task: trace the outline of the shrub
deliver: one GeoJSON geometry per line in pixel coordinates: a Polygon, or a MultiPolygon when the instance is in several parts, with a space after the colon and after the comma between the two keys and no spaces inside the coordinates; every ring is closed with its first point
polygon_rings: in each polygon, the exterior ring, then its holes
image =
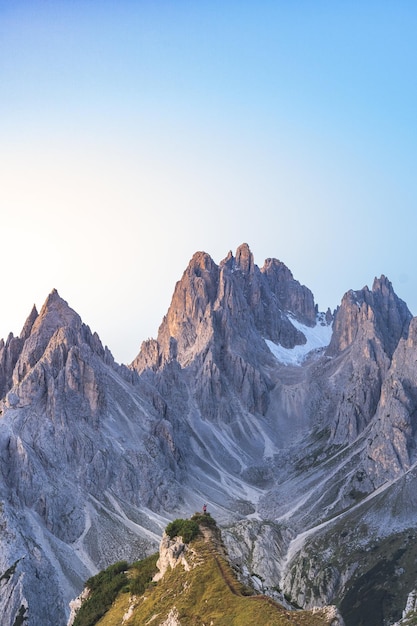
{"type": "Polygon", "coordinates": [[[206,527],[213,528],[217,526],[216,523],[215,519],[209,514],[211,513],[196,513],[192,516],[191,520],[196,522],[199,525],[206,527]]]}
{"type": "Polygon", "coordinates": [[[143,594],[157,571],[156,563],[159,556],[159,552],[140,561],[136,562],[131,567],[137,571],[130,583],[130,591],[132,594],[139,595],[143,594]]]}
{"type": "Polygon", "coordinates": [[[105,570],[87,580],[86,585],[90,591],[90,595],[80,608],[74,620],[74,626],[94,626],[98,621],[107,611],[112,604],[118,593],[126,584],[128,580],[125,571],[128,567],[127,561],[120,561],[110,566],[105,570]]]}
{"type": "Polygon", "coordinates": [[[177,536],[181,536],[185,543],[190,543],[199,533],[199,527],[198,523],[194,520],[177,519],[167,525],[166,532],[168,536],[172,539],[177,536]]]}
{"type": "Polygon", "coordinates": [[[90,578],[86,582],[86,587],[88,587],[91,593],[100,588],[107,586],[112,580],[115,577],[119,574],[125,572],[129,566],[127,561],[120,561],[111,565],[106,569],[100,572],[96,575],[90,578]]]}

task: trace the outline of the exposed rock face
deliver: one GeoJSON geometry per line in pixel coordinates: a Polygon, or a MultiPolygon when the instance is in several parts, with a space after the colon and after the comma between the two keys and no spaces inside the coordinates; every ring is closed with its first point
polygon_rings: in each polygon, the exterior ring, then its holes
{"type": "Polygon", "coordinates": [[[351,346],[356,338],[363,339],[378,339],[390,359],[400,339],[407,336],[408,327],[412,316],[404,302],[399,299],[394,292],[391,283],[384,275],[374,281],[372,292],[366,287],[359,291],[348,291],[343,298],[342,303],[335,316],[332,340],[328,350],[328,354],[334,355],[351,346]]]}
{"type": "Polygon", "coordinates": [[[8,337],[6,343],[2,340],[0,342],[0,397],[3,397],[11,387],[13,383],[12,379],[15,366],[19,357],[25,341],[29,336],[33,325],[38,315],[35,305],[25,324],[20,337],[15,338],[11,333],[8,337]]]}
{"type": "MultiPolygon", "coordinates": [[[[222,530],[222,534],[231,562],[238,567],[243,582],[254,586],[259,592],[263,593],[267,591],[272,595],[273,588],[277,587],[276,582],[280,577],[282,566],[291,537],[290,533],[284,527],[258,520],[243,520],[228,528],[222,530]]],[[[276,598],[285,605],[285,599],[283,594],[275,594],[276,598]]]]}
{"type": "Polygon", "coordinates": [[[77,613],[81,607],[83,603],[88,597],[90,593],[89,589],[85,588],[80,595],[69,603],[70,609],[70,615],[66,626],[73,626],[77,613]]]}
{"type": "Polygon", "coordinates": [[[401,338],[392,360],[391,367],[382,384],[380,400],[376,417],[369,430],[367,453],[368,462],[367,469],[369,475],[373,477],[374,483],[378,486],[386,481],[402,474],[410,469],[417,459],[416,450],[416,432],[415,413],[417,406],[416,370],[415,365],[417,361],[417,318],[413,318],[410,324],[408,338],[401,338]]]}
{"type": "Polygon", "coordinates": [[[397,622],[391,626],[410,626],[415,619],[417,612],[417,590],[413,589],[408,595],[406,604],[404,610],[402,614],[402,619],[397,622]]]}
{"type": "MultiPolygon", "coordinates": [[[[140,353],[132,365],[138,372],[148,368],[155,369],[176,358],[183,368],[204,351],[213,340],[222,341],[228,346],[233,340],[241,343],[245,338],[244,332],[249,333],[249,338],[256,332],[289,348],[299,343],[304,343],[305,339],[288,318],[288,312],[299,320],[311,326],[315,324],[316,313],[313,297],[310,291],[298,283],[283,263],[273,259],[268,259],[261,271],[254,263],[252,253],[244,243],[237,251],[235,258],[231,253],[217,266],[208,254],[199,252],[194,255],[181,280],[177,283],[169,310],[159,330],[157,343],[153,340],[144,343],[140,353]]],[[[248,346],[243,343],[243,347],[248,352],[248,346]]]]}
{"type": "Polygon", "coordinates": [[[180,626],[180,624],[178,610],[174,607],[170,612],[166,619],[159,625],[162,626],[180,626]]]}
{"type": "MultiPolygon", "coordinates": [[[[29,626],[62,626],[68,621],[68,602],[79,594],[87,577],[119,559],[135,560],[155,550],[166,522],[180,514],[187,516],[207,501],[217,521],[229,527],[224,537],[235,562],[249,578],[254,573],[264,587],[276,588],[307,607],[335,603],[348,607],[351,587],[377,596],[377,590],[365,585],[375,566],[365,546],[399,536],[399,550],[389,558],[405,570],[401,549],[411,550],[417,493],[417,389],[416,376],[417,324],[386,278],[376,279],[372,288],[347,292],[335,314],[318,315],[311,291],[299,284],[281,261],[268,258],[260,270],[245,243],[217,265],[206,252],[197,252],[176,287],[170,307],[160,327],[157,339],[145,342],[131,367],[116,365],[109,351],[54,290],[39,313],[33,309],[19,337],[10,336],[0,344],[0,525],[1,529],[0,572],[2,626],[11,626],[24,616],[29,626]],[[323,342],[296,361],[285,357],[310,345],[311,337],[333,321],[333,335],[327,348],[323,342]]],[[[369,618],[366,626],[378,626],[404,607],[404,589],[414,587],[405,573],[396,587],[398,597],[385,607],[380,621],[369,618]]],[[[357,626],[357,613],[347,617],[346,626],[357,626]]]]}
{"type": "Polygon", "coordinates": [[[266,260],[261,271],[267,279],[272,292],[277,298],[280,310],[292,312],[295,317],[309,326],[315,325],[316,321],[316,312],[313,295],[311,291],[294,279],[292,274],[288,268],[281,262],[271,258],[266,260]]]}
{"type": "Polygon", "coordinates": [[[187,572],[190,568],[186,558],[187,545],[183,542],[181,537],[176,537],[172,540],[164,531],[159,548],[159,557],[157,564],[159,571],[152,580],[156,581],[161,580],[168,568],[173,569],[178,565],[181,564],[187,572]]]}
{"type": "Polygon", "coordinates": [[[145,342],[131,367],[139,373],[155,371],[163,377],[168,364],[174,361],[183,369],[189,368],[192,381],[199,381],[193,393],[202,414],[209,419],[229,420],[240,411],[229,389],[236,393],[245,410],[255,414],[265,414],[268,404],[268,392],[271,386],[269,371],[273,358],[263,339],[266,338],[288,348],[305,343],[305,337],[291,321],[292,317],[313,327],[315,323],[316,313],[312,293],[294,280],[290,271],[279,261],[268,259],[262,270],[257,267],[246,243],[238,248],[235,258],[231,253],[217,266],[206,253],[199,252],[195,254],[181,280],[177,283],[169,310],[158,332],[158,339],[145,342]]]}
{"type": "Polygon", "coordinates": [[[353,441],[364,429],[375,414],[380,397],[382,384],[388,372],[393,354],[401,338],[406,338],[411,315],[405,304],[395,294],[389,281],[383,275],[379,280],[375,279],[372,291],[365,287],[364,290],[346,293],[335,316],[332,339],[326,354],[335,358],[340,357],[344,351],[350,351],[349,357],[341,360],[342,366],[331,375],[335,389],[344,389],[336,409],[336,418],[331,425],[333,442],[343,444],[353,441]]]}
{"type": "Polygon", "coordinates": [[[26,338],[21,338],[21,347],[2,406],[2,420],[0,424],[0,498],[2,505],[4,535],[10,539],[1,547],[0,572],[7,571],[13,563],[17,563],[14,573],[8,582],[10,596],[16,595],[15,607],[28,606],[28,624],[65,624],[69,600],[77,595],[85,579],[114,560],[136,558],[153,550],[159,539],[160,527],[148,518],[146,509],[159,510],[172,507],[177,499],[178,487],[172,468],[176,468],[176,453],[170,425],[144,400],[127,369],[114,364],[111,355],[55,291],[51,293],[26,338]]]}
{"type": "Polygon", "coordinates": [[[322,607],[323,608],[315,607],[312,610],[313,614],[315,613],[319,613],[324,616],[325,619],[329,621],[330,626],[345,626],[344,620],[335,606],[331,605],[330,606],[322,607]]]}

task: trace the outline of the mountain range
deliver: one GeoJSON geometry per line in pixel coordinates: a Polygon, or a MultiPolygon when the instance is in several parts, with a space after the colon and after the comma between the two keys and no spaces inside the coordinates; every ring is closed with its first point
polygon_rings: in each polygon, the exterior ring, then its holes
{"type": "Polygon", "coordinates": [[[247,244],[242,245],[217,265],[207,253],[197,251],[176,286],[169,309],[155,338],[144,342],[131,365],[116,364],[110,351],[54,289],[39,312],[33,308],[18,338],[10,334],[0,345],[0,610],[3,626],[66,626],[70,601],[80,593],[86,579],[117,560],[135,561],[155,552],[168,521],[191,514],[206,502],[220,526],[229,558],[244,582],[306,609],[336,604],[348,626],[383,626],[398,621],[417,580],[416,552],[417,460],[417,322],[385,276],[375,279],[371,289],[348,290],[336,311],[319,312],[310,289],[300,284],[283,262],[270,257],[259,269],[247,244]]]}

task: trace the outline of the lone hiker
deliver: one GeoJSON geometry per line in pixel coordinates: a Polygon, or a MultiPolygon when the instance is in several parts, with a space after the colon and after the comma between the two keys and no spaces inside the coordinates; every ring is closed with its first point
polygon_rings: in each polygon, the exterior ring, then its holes
{"type": "Polygon", "coordinates": [[[203,507],[203,513],[206,514],[207,512],[207,504],[204,504],[203,507]]]}

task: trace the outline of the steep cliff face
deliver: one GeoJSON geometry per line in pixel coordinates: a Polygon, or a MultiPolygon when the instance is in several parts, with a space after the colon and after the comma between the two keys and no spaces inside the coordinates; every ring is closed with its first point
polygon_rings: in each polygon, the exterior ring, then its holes
{"type": "Polygon", "coordinates": [[[8,337],[6,341],[2,340],[0,342],[0,396],[2,399],[13,384],[12,379],[15,366],[25,342],[29,336],[33,325],[38,315],[38,313],[35,306],[34,306],[29,316],[19,337],[14,337],[12,333],[8,337]]]}
{"type": "Polygon", "coordinates": [[[16,606],[27,606],[28,624],[63,624],[69,601],[85,577],[97,566],[103,566],[118,553],[133,557],[147,552],[158,537],[159,528],[145,513],[147,506],[155,511],[172,507],[178,496],[178,484],[173,470],[176,466],[176,452],[170,426],[144,399],[127,368],[115,365],[110,353],[55,290],[50,295],[26,335],[19,338],[20,348],[1,407],[2,415],[0,434],[0,496],[6,535],[11,539],[1,548],[0,573],[6,572],[16,563],[13,575],[6,580],[10,595],[17,595],[16,606]],[[41,594],[32,583],[36,579],[44,590],[41,594]]]}
{"type": "Polygon", "coordinates": [[[391,358],[399,340],[407,335],[408,325],[412,317],[405,303],[396,296],[391,283],[384,275],[377,279],[376,277],[371,291],[366,287],[359,291],[349,291],[345,295],[335,317],[332,340],[328,350],[328,354],[334,355],[351,346],[356,338],[378,338],[383,345],[387,355],[391,358]]]}
{"type": "Polygon", "coordinates": [[[416,370],[415,365],[417,361],[417,318],[413,318],[410,324],[408,336],[401,339],[393,355],[391,366],[383,381],[379,405],[375,418],[369,430],[367,452],[368,463],[367,468],[368,474],[373,477],[375,484],[379,485],[405,473],[413,466],[417,459],[416,451],[417,403],[416,370]]]}
{"type": "Polygon", "coordinates": [[[395,294],[390,282],[383,276],[379,279],[375,279],[372,291],[367,288],[357,291],[350,291],[344,297],[341,305],[335,315],[332,339],[326,354],[338,362],[338,367],[330,374],[335,389],[343,391],[336,408],[336,415],[331,424],[331,439],[334,443],[341,444],[352,442],[364,429],[375,414],[381,394],[381,388],[390,366],[393,354],[400,340],[407,336],[411,315],[405,304],[395,294]],[[348,357],[343,352],[349,352],[348,357]]]}
{"type": "Polygon", "coordinates": [[[316,325],[316,310],[311,292],[296,281],[283,263],[269,258],[261,270],[255,265],[253,256],[246,243],[236,250],[235,258],[231,253],[217,266],[206,253],[196,253],[175,289],[170,308],[159,329],[157,341],[153,340],[144,343],[138,356],[131,367],[139,373],[154,371],[163,376],[164,369],[169,362],[176,361],[183,370],[189,370],[190,392],[195,399],[202,414],[208,418],[228,421],[242,411],[236,403],[236,395],[244,410],[254,414],[265,414],[268,404],[268,392],[271,386],[270,370],[275,362],[264,340],[268,339],[289,349],[306,342],[305,336],[293,322],[294,319],[311,326],[316,325]]]}
{"type": "Polygon", "coordinates": [[[259,342],[258,333],[289,348],[305,342],[305,338],[291,322],[288,314],[310,326],[316,325],[316,313],[313,296],[309,290],[298,283],[284,264],[274,259],[268,259],[261,271],[254,263],[253,256],[246,243],[238,248],[235,258],[231,253],[217,266],[208,254],[199,252],[194,255],[181,280],[177,283],[169,310],[160,327],[157,342],[152,340],[144,343],[138,356],[132,365],[139,372],[149,368],[158,369],[171,359],[177,359],[182,367],[186,366],[215,341],[229,345],[236,340],[248,357],[259,342]],[[255,339],[255,347],[248,344],[251,338],[255,339]]]}

